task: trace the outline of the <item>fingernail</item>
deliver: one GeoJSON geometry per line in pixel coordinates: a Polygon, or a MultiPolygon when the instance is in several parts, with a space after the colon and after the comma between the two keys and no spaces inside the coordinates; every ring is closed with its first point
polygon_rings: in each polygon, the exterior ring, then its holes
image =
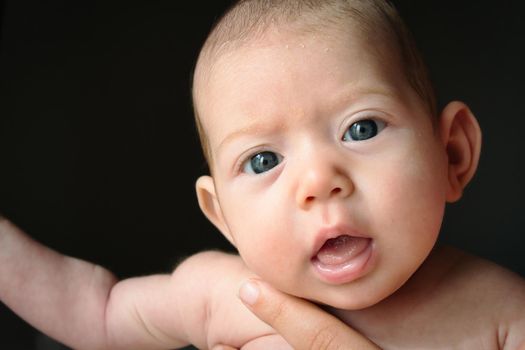
{"type": "Polygon", "coordinates": [[[239,296],[241,300],[245,303],[249,305],[253,305],[257,300],[259,296],[259,289],[255,282],[249,281],[245,281],[241,286],[239,292],[239,296]]]}

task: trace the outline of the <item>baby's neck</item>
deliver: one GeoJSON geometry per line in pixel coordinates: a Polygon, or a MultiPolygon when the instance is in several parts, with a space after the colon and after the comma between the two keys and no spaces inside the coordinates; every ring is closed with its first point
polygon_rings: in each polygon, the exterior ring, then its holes
{"type": "Polygon", "coordinates": [[[456,300],[457,290],[450,287],[460,282],[464,277],[461,270],[462,262],[472,257],[454,248],[437,246],[422,265],[405,284],[394,293],[380,302],[370,307],[360,310],[349,310],[331,309],[330,311],[342,320],[373,340],[381,339],[383,344],[397,344],[402,348],[410,343],[399,342],[400,339],[407,339],[406,334],[418,334],[417,332],[428,328],[436,309],[441,310],[451,307],[450,302],[456,300]]]}

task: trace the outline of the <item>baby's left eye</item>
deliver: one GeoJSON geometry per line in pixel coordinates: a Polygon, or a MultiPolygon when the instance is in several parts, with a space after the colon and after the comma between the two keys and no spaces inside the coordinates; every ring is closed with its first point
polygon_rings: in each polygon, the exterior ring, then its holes
{"type": "Polygon", "coordinates": [[[384,127],[385,123],[381,121],[369,119],[363,119],[352,124],[346,131],[343,136],[343,141],[363,141],[371,138],[377,135],[384,127]]]}

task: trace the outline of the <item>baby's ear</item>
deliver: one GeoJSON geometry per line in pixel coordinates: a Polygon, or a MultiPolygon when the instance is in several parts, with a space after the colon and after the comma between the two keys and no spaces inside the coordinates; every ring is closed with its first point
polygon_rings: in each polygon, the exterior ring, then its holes
{"type": "Polygon", "coordinates": [[[217,196],[214,182],[212,176],[200,176],[196,182],[196,192],[200,208],[205,215],[223,234],[233,245],[235,245],[233,238],[224,219],[221,207],[217,196]]]}
{"type": "Polygon", "coordinates": [[[456,101],[448,104],[442,111],[439,122],[439,129],[442,141],[445,147],[448,158],[448,180],[447,201],[452,202],[456,201],[462,196],[463,190],[475,174],[479,159],[481,147],[481,131],[478,123],[475,117],[466,104],[456,101]]]}

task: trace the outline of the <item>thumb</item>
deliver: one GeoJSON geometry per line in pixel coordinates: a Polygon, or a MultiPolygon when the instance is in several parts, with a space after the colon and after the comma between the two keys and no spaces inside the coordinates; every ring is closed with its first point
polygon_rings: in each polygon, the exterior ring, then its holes
{"type": "Polygon", "coordinates": [[[374,343],[335,317],[322,310],[314,304],[303,299],[288,295],[277,290],[260,280],[251,279],[244,282],[239,291],[239,297],[243,302],[256,316],[276,330],[294,349],[322,349],[326,350],[357,349],[362,350],[379,349],[374,343]]]}

